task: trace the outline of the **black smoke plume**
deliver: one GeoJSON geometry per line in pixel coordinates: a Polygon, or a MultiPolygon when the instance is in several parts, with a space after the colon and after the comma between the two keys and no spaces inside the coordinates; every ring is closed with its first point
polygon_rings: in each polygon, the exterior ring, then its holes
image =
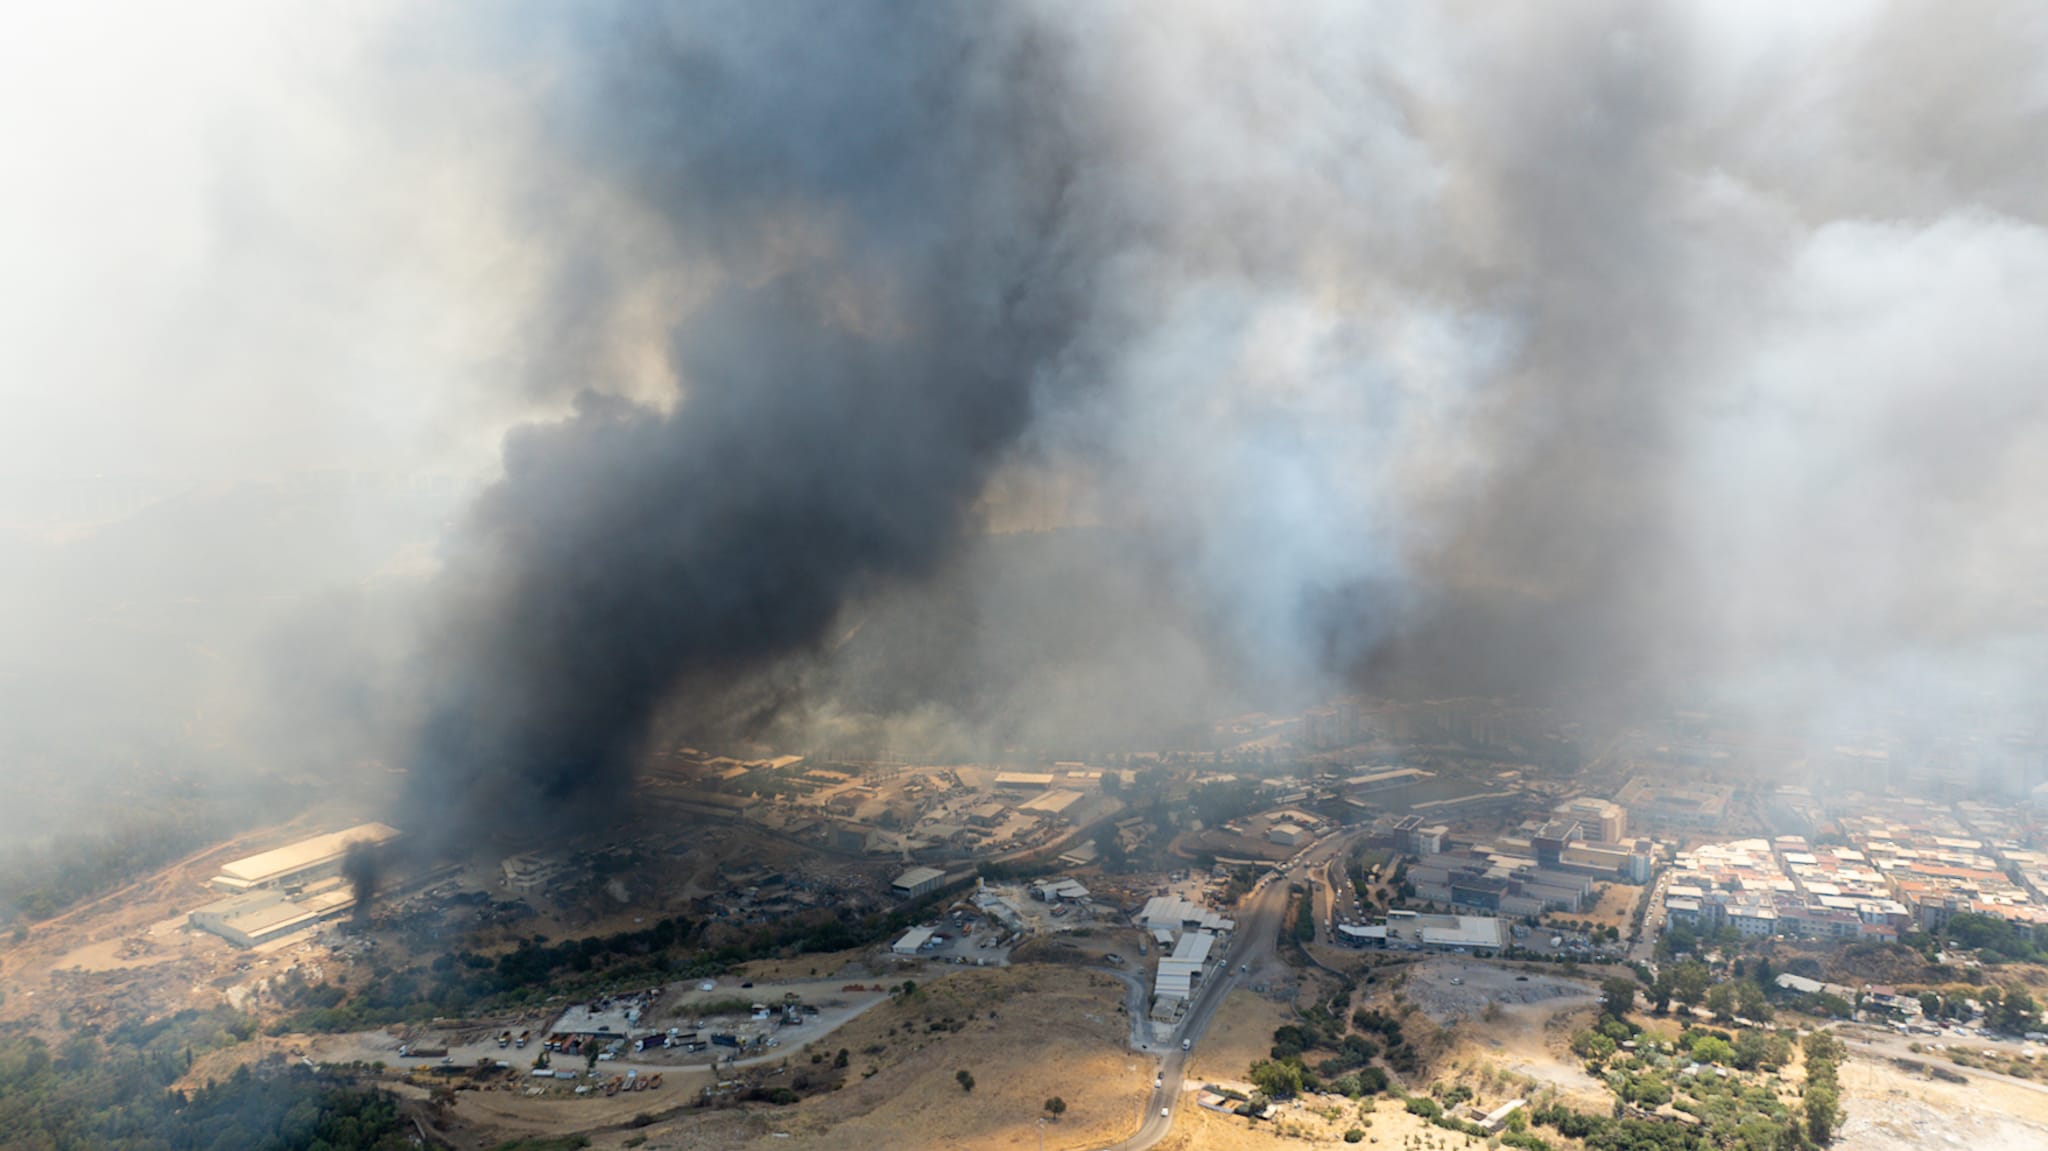
{"type": "Polygon", "coordinates": [[[351,913],[351,922],[358,927],[366,926],[373,916],[375,900],[379,893],[390,862],[388,846],[368,841],[357,841],[349,844],[343,859],[342,876],[350,886],[355,900],[351,913]]]}
{"type": "MultiPolygon", "coordinates": [[[[851,593],[930,572],[953,551],[970,508],[1072,339],[1090,247],[1072,238],[1079,144],[1059,107],[1065,84],[1046,43],[969,6],[904,9],[888,20],[838,5],[737,10],[701,24],[626,17],[586,54],[585,88],[566,111],[570,157],[627,198],[704,294],[669,334],[668,358],[681,398],[670,412],[585,390],[567,418],[518,430],[504,448],[505,473],[471,514],[443,577],[448,604],[415,772],[415,796],[445,833],[465,822],[586,813],[618,793],[652,712],[676,693],[710,687],[817,642],[851,593]]],[[[581,287],[601,294],[608,277],[594,272],[581,287]]]]}

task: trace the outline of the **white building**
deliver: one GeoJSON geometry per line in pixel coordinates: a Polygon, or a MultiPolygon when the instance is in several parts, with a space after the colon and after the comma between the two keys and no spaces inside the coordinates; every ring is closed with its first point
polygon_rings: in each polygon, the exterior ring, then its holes
{"type": "Polygon", "coordinates": [[[1270,842],[1287,846],[1298,846],[1309,838],[1309,833],[1301,826],[1291,823],[1282,823],[1269,829],[1267,837],[1270,842]]]}
{"type": "Polygon", "coordinates": [[[1155,896],[1149,900],[1134,920],[1136,926],[1148,929],[1187,930],[1197,929],[1215,932],[1228,932],[1235,929],[1235,921],[1220,916],[1200,905],[1177,896],[1155,896]]]}
{"type": "Polygon", "coordinates": [[[935,933],[935,929],[930,927],[913,927],[894,943],[891,949],[894,954],[905,956],[914,956],[929,945],[935,933]]]}
{"type": "Polygon", "coordinates": [[[339,831],[302,840],[289,845],[227,863],[208,883],[217,890],[232,893],[298,886],[339,875],[349,850],[357,844],[381,845],[397,838],[400,832],[382,823],[367,823],[339,831]]]}

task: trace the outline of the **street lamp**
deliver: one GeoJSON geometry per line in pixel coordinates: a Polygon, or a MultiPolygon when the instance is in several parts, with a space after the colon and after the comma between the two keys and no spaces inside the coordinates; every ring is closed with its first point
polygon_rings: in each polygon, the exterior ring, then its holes
{"type": "Polygon", "coordinates": [[[1046,1120],[1042,1117],[1036,1120],[1036,1125],[1038,1136],[1038,1145],[1039,1151],[1043,1151],[1044,1145],[1043,1137],[1046,1120]]]}

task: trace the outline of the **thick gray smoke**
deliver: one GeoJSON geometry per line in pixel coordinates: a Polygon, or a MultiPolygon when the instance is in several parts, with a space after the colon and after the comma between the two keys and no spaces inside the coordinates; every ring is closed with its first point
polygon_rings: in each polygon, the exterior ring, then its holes
{"type": "Polygon", "coordinates": [[[1122,689],[1154,733],[1234,699],[1287,704],[1363,682],[1435,691],[1553,694],[1621,687],[1824,702],[1847,682],[1896,681],[2040,634],[2048,432],[2035,304],[2048,288],[2042,157],[2048,35],[2037,9],[1989,4],[1970,21],[1907,5],[1788,14],[1762,8],[1579,3],[1526,12],[1370,4],[1114,6],[1054,3],[872,10],[800,5],[629,8],[506,33],[512,65],[549,78],[532,114],[543,174],[515,212],[556,255],[518,390],[541,399],[580,392],[569,415],[512,434],[503,472],[451,544],[416,782],[434,801],[490,813],[613,794],[656,715],[752,696],[825,714],[868,708],[1010,735],[1101,723],[1122,689]],[[1051,603],[984,573],[1007,553],[976,532],[1015,509],[991,493],[1058,492],[1033,525],[1101,531],[1113,573],[1055,560],[1076,592],[1051,603]],[[918,603],[952,604],[962,628],[919,627],[918,603]],[[861,681],[861,668],[887,668],[896,692],[861,681]],[[1013,640],[1066,636],[1059,652],[1013,640]]]}
{"type": "MultiPolygon", "coordinates": [[[[670,21],[632,9],[583,40],[560,143],[576,165],[627,200],[693,281],[691,308],[668,332],[667,355],[680,395],[671,411],[585,391],[568,418],[518,430],[506,445],[505,474],[467,519],[444,582],[455,606],[439,648],[416,780],[432,799],[498,818],[612,796],[657,706],[677,690],[710,690],[817,642],[851,594],[930,572],[951,553],[985,482],[1073,343],[1105,245],[1079,233],[1087,126],[1074,122],[1063,48],[991,11],[941,6],[882,18],[842,5],[694,7],[670,21]]],[[[579,291],[605,293],[611,269],[578,277],[579,291]]]]}
{"type": "Polygon", "coordinates": [[[229,767],[289,798],[410,763],[418,795],[452,816],[612,794],[643,735],[705,743],[738,718],[798,751],[850,734],[920,748],[1172,747],[1234,707],[1285,710],[1350,688],[1754,705],[1819,731],[1905,700],[1979,715],[1995,735],[2041,730],[2048,575],[2048,335],[2048,9],[2025,0],[1936,3],[1286,3],[724,4],[292,6],[221,0],[170,14],[46,4],[0,50],[0,121],[29,163],[1,188],[0,365],[13,417],[0,423],[0,771],[25,803],[0,835],[102,818],[105,787],[152,811],[165,796],[252,795],[229,767]]]}

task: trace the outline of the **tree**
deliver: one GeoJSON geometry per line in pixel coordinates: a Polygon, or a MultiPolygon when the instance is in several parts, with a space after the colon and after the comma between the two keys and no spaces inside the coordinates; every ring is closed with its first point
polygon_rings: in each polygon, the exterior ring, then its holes
{"type": "Polygon", "coordinates": [[[1286,1098],[1299,1094],[1303,1088],[1303,1067],[1298,1061],[1291,1059],[1281,1060],[1263,1060],[1256,1063],[1250,1068],[1249,1077],[1262,1093],[1274,1098],[1286,1098]]]}
{"type": "Polygon", "coordinates": [[[1737,985],[1738,1010],[1743,1015],[1755,1021],[1769,1021],[1775,1012],[1769,1002],[1764,988],[1758,984],[1746,981],[1737,985]]]}
{"type": "Polygon", "coordinates": [[[1723,982],[1710,988],[1706,997],[1706,1004],[1717,1018],[1725,1021],[1734,1018],[1736,1002],[1736,989],[1734,984],[1723,982]]]}
{"type": "Polygon", "coordinates": [[[1815,1144],[1824,1145],[1831,1140],[1833,1132],[1841,1117],[1836,1089],[1826,1084],[1812,1084],[1807,1087],[1804,1103],[1804,1114],[1808,1136],[1815,1144]]]}
{"type": "Polygon", "coordinates": [[[1672,998],[1689,1008],[1698,1005],[1705,996],[1710,982],[1710,973],[1704,964],[1696,960],[1687,960],[1677,964],[1672,970],[1673,980],[1672,998]]]}
{"type": "Polygon", "coordinates": [[[1056,1120],[1063,1116],[1068,1106],[1061,1097],[1055,1096],[1045,1101],[1044,1109],[1056,1120]]]}
{"type": "Polygon", "coordinates": [[[2022,1033],[2034,1028],[2037,1009],[2031,995],[2022,989],[2015,988],[2006,990],[1995,1013],[1996,1029],[2011,1033],[2022,1033]]]}
{"type": "Polygon", "coordinates": [[[1697,1036],[1691,1047],[1691,1053],[1694,1060],[1703,1063],[1728,1064],[1734,1060],[1734,1049],[1727,1041],[1714,1036],[1701,1034],[1697,1036]]]}
{"type": "Polygon", "coordinates": [[[969,1071],[962,1069],[956,1072],[956,1080],[964,1092],[971,1093],[975,1085],[975,1079],[969,1071]]]}
{"type": "Polygon", "coordinates": [[[1753,1070],[1768,1062],[1772,1053],[1768,1039],[1762,1031],[1744,1030],[1737,1035],[1733,1047],[1733,1065],[1740,1070],[1753,1070]]]}
{"type": "Polygon", "coordinates": [[[1614,976],[1603,981],[1601,985],[1601,1000],[1603,1012],[1620,1020],[1634,1004],[1637,984],[1633,979],[1622,976],[1614,976]]]}

